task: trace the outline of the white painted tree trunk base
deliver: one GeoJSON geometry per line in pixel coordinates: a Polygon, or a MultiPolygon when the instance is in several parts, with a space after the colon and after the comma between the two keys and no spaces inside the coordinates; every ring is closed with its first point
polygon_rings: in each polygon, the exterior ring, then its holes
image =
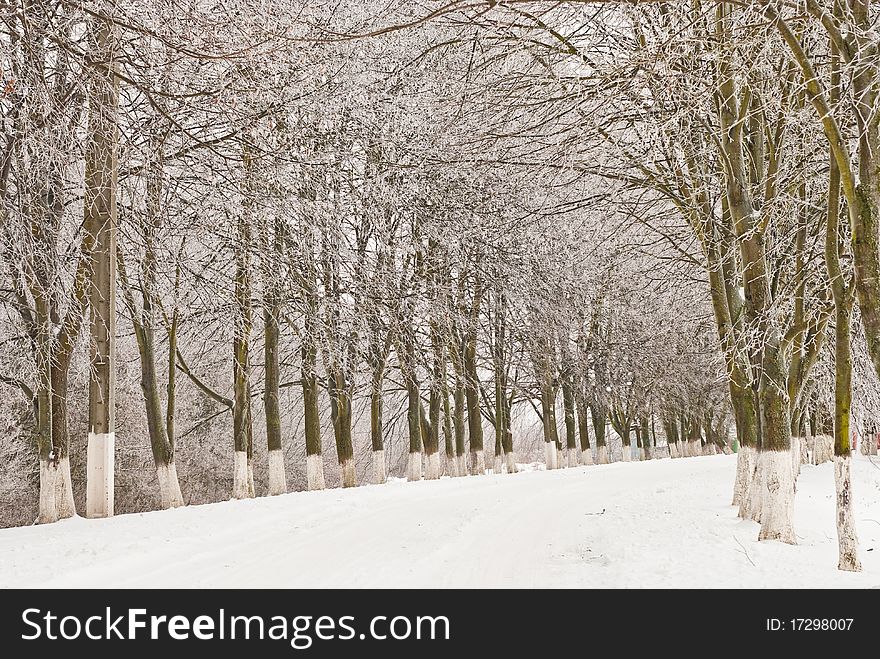
{"type": "Polygon", "coordinates": [[[503,458],[501,454],[497,454],[494,456],[493,469],[493,474],[501,474],[503,467],[503,458]]]}
{"type": "Polygon", "coordinates": [[[763,503],[763,495],[762,493],[764,466],[760,458],[761,452],[756,449],[753,449],[750,456],[750,466],[747,489],[744,494],[744,499],[741,508],[744,514],[739,515],[745,519],[750,519],[760,523],[760,516],[763,503]]]}
{"type": "Polygon", "coordinates": [[[544,442],[545,452],[545,466],[547,470],[556,469],[557,467],[557,453],[555,444],[552,442],[544,442]]]}
{"type": "Polygon", "coordinates": [[[342,487],[348,488],[357,486],[356,470],[354,460],[350,458],[343,461],[341,465],[342,479],[342,487]]]}
{"type": "Polygon", "coordinates": [[[65,456],[59,460],[57,469],[56,488],[56,507],[59,520],[76,516],[75,502],[73,496],[69,457],[65,456]]]}
{"type": "Polygon", "coordinates": [[[679,441],[676,444],[676,449],[677,457],[682,458],[687,457],[686,452],[687,443],[679,441]]]}
{"type": "Polygon", "coordinates": [[[631,447],[623,444],[622,451],[622,462],[632,462],[632,454],[631,447]]]}
{"type": "Polygon", "coordinates": [[[88,434],[87,457],[86,516],[92,518],[109,517],[114,515],[114,465],[115,433],[93,433],[88,434]]]}
{"type": "Polygon", "coordinates": [[[250,497],[249,493],[248,474],[248,463],[246,451],[234,451],[233,478],[233,486],[232,497],[235,499],[245,499],[250,497]]]}
{"type": "Polygon", "coordinates": [[[510,474],[514,474],[518,472],[518,470],[515,459],[515,455],[512,451],[504,455],[506,466],[506,473],[510,474]]]}
{"type": "Polygon", "coordinates": [[[54,523],[59,519],[56,501],[58,473],[57,464],[50,461],[40,460],[39,508],[38,513],[37,523],[41,524],[54,523]]]}
{"type": "Polygon", "coordinates": [[[247,465],[247,475],[248,497],[253,499],[255,496],[255,490],[253,474],[253,468],[252,459],[249,458],[247,465]]]}
{"type": "Polygon", "coordinates": [[[463,453],[457,456],[457,475],[460,477],[464,477],[468,475],[467,460],[466,454],[463,453]]]}
{"type": "Polygon", "coordinates": [[[483,450],[472,452],[472,469],[474,475],[484,475],[486,471],[485,459],[483,450]]]}
{"type": "Polygon", "coordinates": [[[375,484],[384,484],[387,479],[387,474],[384,450],[372,451],[372,460],[373,482],[375,484]]]}
{"type": "Polygon", "coordinates": [[[287,488],[286,483],[286,477],[284,463],[284,456],[283,451],[278,449],[268,451],[268,492],[269,496],[276,496],[286,493],[287,488]]]}
{"type": "Polygon", "coordinates": [[[160,503],[163,509],[182,507],[184,503],[178,480],[175,463],[173,461],[169,464],[160,464],[156,466],[157,476],[159,485],[160,503]]]}
{"type": "Polygon", "coordinates": [[[577,467],[579,462],[577,453],[577,449],[573,449],[569,448],[567,451],[567,466],[571,468],[572,467],[577,467]]]}
{"type": "Polygon", "coordinates": [[[836,504],[837,527],[839,551],[839,570],[857,572],[861,571],[862,567],[858,557],[858,541],[852,502],[851,462],[849,456],[834,456],[836,504]]]}
{"type": "Polygon", "coordinates": [[[646,460],[646,450],[642,447],[643,448],[639,448],[639,460],[642,461],[646,460]]]}
{"type": "Polygon", "coordinates": [[[777,540],[789,544],[797,544],[792,523],[795,479],[790,451],[761,451],[759,460],[763,463],[761,492],[763,500],[760,515],[761,528],[758,540],[777,540]]]}
{"type": "Polygon", "coordinates": [[[791,439],[791,455],[793,472],[795,475],[795,479],[800,473],[800,469],[802,454],[802,450],[801,448],[802,442],[801,438],[792,436],[791,439]]]}
{"type": "Polygon", "coordinates": [[[434,480],[439,479],[441,474],[440,463],[440,454],[437,452],[426,455],[425,480],[434,480]]]}
{"type": "Polygon", "coordinates": [[[597,463],[600,465],[609,464],[607,446],[598,446],[597,449],[597,463]]]}
{"type": "Polygon", "coordinates": [[[740,506],[743,500],[744,494],[748,485],[748,479],[750,463],[749,462],[749,447],[741,446],[737,456],[737,462],[735,480],[731,505],[736,506],[740,506]]]}
{"type": "Polygon", "coordinates": [[[677,444],[673,442],[673,443],[667,445],[669,453],[670,458],[675,459],[679,458],[678,448],[677,444]]]}
{"type": "Polygon", "coordinates": [[[591,466],[594,464],[592,451],[591,447],[581,451],[580,459],[583,466],[591,466]]]}
{"type": "Polygon", "coordinates": [[[307,472],[307,487],[309,491],[318,490],[322,490],[326,488],[323,467],[323,457],[319,454],[313,455],[308,455],[306,468],[307,472]]]}
{"type": "Polygon", "coordinates": [[[407,481],[418,481],[422,479],[422,456],[421,452],[410,452],[408,458],[407,481]]]}

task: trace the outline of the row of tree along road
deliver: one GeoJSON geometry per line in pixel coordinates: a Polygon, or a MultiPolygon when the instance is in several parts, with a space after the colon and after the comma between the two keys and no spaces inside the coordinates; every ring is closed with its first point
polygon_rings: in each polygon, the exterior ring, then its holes
{"type": "Polygon", "coordinates": [[[609,426],[630,459],[633,437],[640,457],[704,455],[739,445],[733,504],[761,525],[759,539],[795,543],[792,510],[799,464],[834,458],[841,570],[860,570],[851,492],[850,436],[871,424],[880,409],[880,44],[877,7],[868,0],[807,0],[803,3],[451,1],[427,10],[419,3],[226,2],[222,8],[159,2],[19,0],[0,10],[0,111],[4,122],[0,154],[0,341],[3,347],[0,381],[16,394],[0,402],[8,430],[0,492],[11,497],[9,524],[37,515],[41,523],[75,515],[78,503],[91,518],[132,510],[202,501],[371,482],[516,471],[517,457],[543,456],[548,468],[609,461],[609,426]],[[332,435],[336,458],[325,462],[324,443],[332,435]],[[143,469],[148,449],[156,476],[143,469]]]}

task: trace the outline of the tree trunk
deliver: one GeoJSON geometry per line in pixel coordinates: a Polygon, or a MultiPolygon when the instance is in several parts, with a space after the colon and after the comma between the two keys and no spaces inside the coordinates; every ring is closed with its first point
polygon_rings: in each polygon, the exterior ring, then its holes
{"type": "Polygon", "coordinates": [[[563,398],[564,418],[566,430],[566,466],[570,467],[574,467],[578,466],[577,425],[575,415],[575,398],[574,387],[571,374],[569,370],[565,369],[562,375],[562,386],[563,398]]]}
{"type": "Polygon", "coordinates": [[[494,474],[501,474],[503,467],[503,447],[502,449],[504,431],[502,422],[496,421],[497,424],[494,429],[495,441],[494,443],[493,462],[492,470],[494,474]]]}
{"type": "Polygon", "coordinates": [[[301,283],[303,299],[306,309],[304,316],[304,331],[301,343],[301,365],[304,417],[304,425],[306,456],[307,488],[311,490],[321,490],[325,488],[319,406],[319,388],[317,372],[317,357],[319,337],[318,324],[317,274],[315,264],[315,244],[313,227],[306,225],[303,229],[302,253],[304,264],[303,268],[304,274],[301,283]]]}
{"type": "Polygon", "coordinates": [[[758,540],[778,540],[795,545],[795,537],[792,523],[795,480],[791,451],[789,404],[785,383],[785,376],[780,349],[776,347],[774,338],[770,337],[764,351],[763,374],[759,390],[761,414],[761,445],[759,453],[760,469],[757,475],[762,494],[760,517],[761,529],[758,540]]]}
{"type": "Polygon", "coordinates": [[[85,227],[92,237],[90,304],[91,334],[91,359],[89,397],[89,433],[87,455],[86,513],[88,517],[106,517],[114,515],[115,377],[115,310],[117,205],[116,200],[118,168],[118,79],[116,75],[117,29],[113,22],[93,17],[89,26],[90,58],[95,64],[89,78],[89,120],[85,167],[85,227]]]}
{"type": "Polygon", "coordinates": [[[468,311],[467,326],[464,338],[463,361],[464,379],[468,421],[468,437],[471,474],[482,475],[486,470],[484,456],[483,433],[479,399],[479,380],[476,356],[478,322],[483,293],[482,277],[477,262],[475,270],[472,302],[468,311]]]}
{"type": "Polygon", "coordinates": [[[455,378],[453,418],[453,427],[457,468],[456,466],[455,476],[466,476],[468,472],[467,467],[467,452],[465,447],[466,425],[465,419],[466,409],[466,400],[464,379],[457,369],[456,371],[455,378]]]}
{"type": "Polygon", "coordinates": [[[51,381],[51,411],[52,441],[55,452],[58,457],[57,464],[56,491],[55,502],[58,518],[62,519],[73,517],[76,513],[73,495],[69,458],[69,435],[67,421],[68,416],[67,405],[68,378],[70,358],[69,352],[65,355],[63,351],[56,351],[55,361],[52,366],[51,381]]]}
{"type": "Polygon", "coordinates": [[[581,459],[581,464],[588,466],[594,463],[592,451],[589,438],[589,413],[585,398],[583,394],[579,393],[576,398],[577,416],[580,439],[581,459]]]}
{"type": "Polygon", "coordinates": [[[407,415],[409,438],[409,450],[407,480],[412,481],[422,480],[422,446],[421,423],[419,389],[414,374],[405,376],[407,387],[408,406],[407,415]]]}
{"type": "Polygon", "coordinates": [[[457,476],[457,460],[455,440],[453,433],[453,418],[450,402],[450,394],[445,370],[444,369],[441,396],[442,394],[444,446],[446,462],[446,471],[449,476],[457,476]]]}
{"type": "Polygon", "coordinates": [[[638,433],[639,431],[641,438],[641,447],[643,452],[641,456],[640,456],[642,460],[648,460],[652,459],[652,446],[648,416],[643,416],[640,420],[638,433]]]}
{"type": "Polygon", "coordinates": [[[342,487],[352,487],[357,486],[353,452],[352,433],[352,412],[350,388],[343,371],[337,367],[328,374],[328,379],[331,383],[330,395],[331,411],[331,419],[335,438],[338,462],[342,472],[342,487]]]}
{"type": "Polygon", "coordinates": [[[605,409],[598,403],[590,404],[590,410],[594,431],[595,441],[597,449],[597,464],[609,464],[609,459],[606,441],[606,423],[607,415],[605,409]]]}
{"type": "Polygon", "coordinates": [[[268,228],[264,228],[263,287],[264,361],[265,375],[263,400],[265,413],[268,457],[268,492],[270,496],[284,494],[287,489],[282,439],[280,399],[279,390],[280,380],[279,350],[281,303],[275,270],[278,266],[282,250],[283,240],[281,222],[276,220],[272,238],[268,236],[268,228]],[[269,262],[275,256],[274,263],[269,262]]]}
{"type": "Polygon", "coordinates": [[[754,459],[757,450],[758,436],[758,423],[755,397],[753,391],[749,388],[741,388],[729,383],[730,393],[736,427],[738,444],[736,475],[732,503],[735,506],[740,506],[740,516],[744,517],[744,509],[748,507],[747,497],[750,490],[754,459]]]}
{"type": "Polygon", "coordinates": [[[302,359],[302,381],[304,416],[304,428],[306,449],[307,473],[307,486],[309,490],[320,490],[325,488],[321,440],[321,433],[318,400],[319,393],[316,369],[316,350],[310,330],[311,323],[307,315],[306,322],[306,334],[303,338],[301,351],[302,359]]]}
{"type": "Polygon", "coordinates": [[[541,391],[541,398],[543,433],[545,452],[545,464],[547,469],[556,469],[560,467],[557,447],[559,443],[556,415],[556,393],[549,375],[544,373],[541,391]]]}
{"type": "MultiPolygon", "coordinates": [[[[850,413],[852,394],[852,361],[850,339],[851,307],[847,310],[845,302],[837,309],[835,325],[835,398],[834,421],[834,457],[837,527],[839,550],[839,560],[838,569],[846,571],[861,571],[861,566],[858,556],[858,544],[853,507],[852,486],[851,478],[850,413]]],[[[869,441],[876,441],[871,436],[869,441]]]]}
{"type": "MultiPolygon", "coordinates": [[[[834,456],[837,528],[839,556],[838,569],[845,571],[862,571],[858,555],[858,542],[853,508],[850,455],[852,387],[852,372],[851,325],[854,299],[852,295],[854,283],[845,279],[840,262],[841,252],[845,249],[839,226],[840,200],[840,170],[832,152],[830,156],[828,205],[827,210],[825,244],[825,259],[835,306],[835,332],[834,353],[835,375],[834,431],[834,456]]],[[[831,101],[836,103],[840,92],[839,55],[832,39],[831,49],[832,59],[831,101]]],[[[875,440],[872,432],[866,439],[873,444],[875,440]]]]}
{"type": "Polygon", "coordinates": [[[678,430],[674,416],[664,412],[662,417],[663,429],[670,458],[676,458],[680,457],[678,450],[678,430]]]}
{"type": "Polygon", "coordinates": [[[387,358],[393,339],[391,331],[386,332],[384,343],[379,342],[379,334],[381,330],[378,313],[374,308],[367,306],[371,330],[369,356],[371,371],[370,404],[370,428],[373,483],[378,484],[384,484],[387,479],[387,472],[384,448],[383,415],[383,385],[384,375],[387,358]]]}
{"type": "Polygon", "coordinates": [[[485,473],[482,421],[479,400],[479,382],[476,361],[476,329],[474,328],[470,333],[466,341],[464,357],[465,381],[465,393],[468,422],[468,439],[472,474],[479,475],[485,473]]]}
{"type": "Polygon", "coordinates": [[[44,296],[45,286],[38,283],[32,287],[35,303],[36,339],[35,343],[38,381],[37,396],[37,445],[40,462],[40,488],[38,522],[43,523],[71,517],[76,514],[69,463],[69,437],[67,418],[68,377],[72,352],[80,331],[85,310],[91,243],[87,235],[82,245],[80,259],[75,273],[69,307],[53,341],[50,326],[52,314],[44,296]]]}
{"type": "Polygon", "coordinates": [[[149,325],[150,319],[145,316],[143,324],[137,320],[133,320],[141,365],[141,376],[140,385],[144,397],[148,429],[153,457],[158,479],[161,508],[165,509],[182,506],[183,502],[174,461],[174,449],[167,435],[166,417],[163,413],[159,392],[156,363],[154,329],[149,325]]]}
{"type": "Polygon", "coordinates": [[[694,415],[690,415],[687,420],[688,436],[688,440],[687,455],[690,457],[697,457],[702,454],[701,447],[702,440],[701,433],[701,426],[699,420],[694,415]]]}
{"type": "Polygon", "coordinates": [[[508,401],[504,408],[504,435],[502,439],[502,447],[507,474],[513,474],[518,472],[517,464],[513,447],[513,439],[510,418],[510,405],[508,401]]]}
{"type": "Polygon", "coordinates": [[[252,421],[249,352],[252,321],[249,248],[251,243],[250,217],[246,207],[238,219],[238,241],[235,247],[235,302],[233,348],[233,437],[234,443],[233,485],[232,496],[236,499],[248,498],[252,496],[249,473],[249,468],[252,454],[252,421]]]}
{"type": "Polygon", "coordinates": [[[344,328],[340,320],[343,297],[340,285],[340,247],[337,243],[337,234],[331,227],[324,227],[322,247],[323,288],[325,297],[325,316],[323,326],[324,336],[320,344],[322,348],[330,401],[331,421],[333,429],[338,463],[341,471],[342,487],[356,487],[356,474],[353,456],[352,431],[352,397],[354,373],[350,366],[352,353],[353,332],[344,328]]]}
{"type": "Polygon", "coordinates": [[[239,327],[233,340],[233,383],[234,395],[233,418],[234,461],[233,468],[233,487],[232,496],[237,499],[250,498],[248,471],[252,427],[249,378],[250,374],[248,358],[249,343],[244,330],[246,323],[240,315],[248,313],[239,307],[239,327]]]}
{"type": "Polygon", "coordinates": [[[42,524],[55,522],[59,518],[57,505],[58,455],[53,443],[51,362],[52,356],[52,330],[48,307],[44,296],[38,293],[34,296],[35,303],[37,387],[36,391],[37,405],[37,422],[36,433],[40,467],[39,507],[38,522],[42,524]]]}
{"type": "Polygon", "coordinates": [[[440,465],[439,444],[441,399],[439,383],[432,382],[429,397],[429,404],[427,434],[422,436],[426,438],[425,445],[426,466],[425,475],[426,480],[440,479],[440,465]]]}
{"type": "Polygon", "coordinates": [[[619,406],[614,406],[610,412],[610,419],[612,427],[621,439],[622,449],[622,461],[627,462],[631,461],[632,457],[631,442],[631,429],[632,421],[629,415],[629,412],[619,406]]]}
{"type": "Polygon", "coordinates": [[[382,484],[386,482],[387,476],[384,450],[383,423],[382,371],[374,368],[372,380],[370,404],[372,464],[373,468],[373,483],[382,484]]]}
{"type": "Polygon", "coordinates": [[[265,376],[264,403],[269,467],[268,494],[272,496],[286,493],[287,489],[281,433],[281,416],[279,400],[280,371],[278,354],[279,324],[279,311],[277,303],[271,299],[264,310],[264,329],[265,333],[264,344],[265,376]]]}
{"type": "Polygon", "coordinates": [[[441,475],[439,444],[441,428],[441,414],[446,373],[445,346],[444,337],[438,320],[432,315],[429,331],[433,358],[430,382],[428,420],[428,432],[423,438],[425,445],[426,464],[425,477],[429,480],[439,479],[441,475]]]}

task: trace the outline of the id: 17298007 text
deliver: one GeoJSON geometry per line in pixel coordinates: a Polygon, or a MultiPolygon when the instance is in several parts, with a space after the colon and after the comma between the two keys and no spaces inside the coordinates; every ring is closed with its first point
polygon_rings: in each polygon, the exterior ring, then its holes
{"type": "Polygon", "coordinates": [[[851,629],[854,621],[854,618],[793,618],[785,620],[774,618],[768,618],[766,621],[766,631],[847,631],[851,629]]]}

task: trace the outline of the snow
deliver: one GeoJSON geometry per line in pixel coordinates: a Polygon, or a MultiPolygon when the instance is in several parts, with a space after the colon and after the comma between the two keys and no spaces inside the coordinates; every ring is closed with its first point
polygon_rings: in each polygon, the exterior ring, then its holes
{"type": "Polygon", "coordinates": [[[0,530],[0,585],[11,587],[613,587],[880,587],[880,463],[858,455],[852,462],[855,514],[864,572],[838,572],[833,463],[801,467],[793,514],[797,545],[757,541],[759,524],[739,519],[730,503],[737,456],[718,455],[674,460],[667,459],[544,471],[538,465],[521,465],[519,474],[477,476],[413,482],[393,478],[383,485],[296,493],[100,519],[75,518],[47,525],[0,530]],[[63,570],[47,571],[46,565],[63,565],[63,570]]]}

